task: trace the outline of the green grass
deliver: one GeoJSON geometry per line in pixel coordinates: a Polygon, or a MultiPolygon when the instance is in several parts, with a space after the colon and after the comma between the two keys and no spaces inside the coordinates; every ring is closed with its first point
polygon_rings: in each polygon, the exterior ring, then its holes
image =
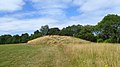
{"type": "Polygon", "coordinates": [[[87,44],[69,45],[54,46],[40,45],[35,45],[35,46],[23,44],[5,45],[0,45],[0,67],[106,67],[120,67],[120,45],[118,44],[113,44],[115,45],[109,44],[98,44],[90,43],[92,44],[87,44]]]}

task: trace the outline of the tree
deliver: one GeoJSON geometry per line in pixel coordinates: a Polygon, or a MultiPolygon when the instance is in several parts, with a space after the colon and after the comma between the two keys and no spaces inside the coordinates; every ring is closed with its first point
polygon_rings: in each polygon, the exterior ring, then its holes
{"type": "Polygon", "coordinates": [[[119,32],[120,33],[119,31],[120,27],[120,16],[111,14],[110,14],[106,16],[105,16],[102,21],[97,24],[99,25],[96,25],[97,31],[98,32],[97,35],[98,37],[104,39],[102,40],[110,39],[108,38],[116,39],[116,42],[120,42],[119,32]]]}
{"type": "Polygon", "coordinates": [[[34,38],[38,38],[38,37],[42,36],[42,33],[38,30],[37,29],[34,33],[34,38]]]}
{"type": "Polygon", "coordinates": [[[48,34],[49,26],[47,25],[43,26],[40,28],[40,31],[42,34],[44,36],[48,34]]]}
{"type": "Polygon", "coordinates": [[[94,35],[94,26],[87,25],[83,27],[82,27],[81,31],[75,35],[76,37],[87,40],[94,42],[96,42],[96,37],[94,35]]]}
{"type": "Polygon", "coordinates": [[[118,44],[119,42],[120,44],[120,27],[119,29],[118,27],[117,32],[118,33],[114,34],[116,38],[118,44]]]}
{"type": "Polygon", "coordinates": [[[71,25],[73,26],[69,26],[65,28],[64,28],[60,31],[60,35],[70,36],[74,36],[75,35],[81,30],[82,26],[83,25],[71,25]]]}
{"type": "Polygon", "coordinates": [[[33,35],[32,33],[30,36],[30,40],[37,38],[42,36],[42,33],[38,30],[36,30],[33,35]]]}
{"type": "Polygon", "coordinates": [[[14,35],[12,38],[11,44],[12,43],[21,43],[21,37],[18,35],[14,35]]]}
{"type": "Polygon", "coordinates": [[[27,43],[25,42],[29,41],[29,34],[27,33],[23,34],[21,36],[21,43],[27,43]]]}
{"type": "Polygon", "coordinates": [[[58,28],[50,28],[48,32],[48,35],[59,35],[60,29],[58,28]]]}
{"type": "Polygon", "coordinates": [[[11,40],[12,36],[10,35],[2,35],[0,38],[0,44],[10,44],[12,39],[11,40]]]}

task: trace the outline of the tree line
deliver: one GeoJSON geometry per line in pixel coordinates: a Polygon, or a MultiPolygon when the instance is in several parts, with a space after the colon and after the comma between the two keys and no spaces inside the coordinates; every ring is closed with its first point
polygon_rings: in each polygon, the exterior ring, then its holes
{"type": "Polygon", "coordinates": [[[35,31],[34,33],[30,35],[27,33],[25,33],[21,35],[13,35],[13,36],[9,34],[7,35],[1,35],[0,38],[0,44],[8,44],[21,43],[25,43],[30,40],[40,37],[48,35],[56,35],[67,36],[71,36],[79,38],[90,41],[95,42],[99,42],[114,43],[120,43],[120,16],[113,14],[109,14],[103,18],[102,21],[101,21],[96,25],[84,25],[86,26],[80,25],[74,25],[66,27],[62,29],[56,28],[58,27],[54,28],[49,28],[49,26],[47,25],[43,26],[42,25],[40,29],[35,31]]]}

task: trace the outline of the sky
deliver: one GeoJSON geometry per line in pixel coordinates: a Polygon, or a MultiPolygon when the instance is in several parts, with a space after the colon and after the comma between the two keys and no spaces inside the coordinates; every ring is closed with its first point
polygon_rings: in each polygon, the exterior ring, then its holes
{"type": "Polygon", "coordinates": [[[61,29],[64,27],[69,26],[74,24],[77,25],[77,24],[84,25],[95,25],[102,20],[102,18],[108,14],[116,14],[120,15],[120,0],[0,0],[0,35],[7,34],[17,34],[28,33],[32,33],[36,30],[40,29],[41,26],[48,25],[51,27],[58,27],[61,29]]]}

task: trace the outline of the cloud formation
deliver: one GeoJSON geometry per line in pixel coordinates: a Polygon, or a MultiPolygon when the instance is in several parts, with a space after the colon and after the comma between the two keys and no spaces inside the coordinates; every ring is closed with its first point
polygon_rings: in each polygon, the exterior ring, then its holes
{"type": "Polygon", "coordinates": [[[106,15],[109,14],[116,14],[120,15],[120,0],[0,0],[0,34],[20,34],[25,32],[29,32],[30,33],[34,31],[35,30],[40,28],[40,26],[45,25],[49,25],[51,27],[58,27],[60,28],[65,27],[69,25],[77,24],[88,25],[86,24],[95,25],[106,15]],[[70,15],[67,15],[68,14],[70,15]],[[7,27],[9,28],[6,28],[7,27]]]}
{"type": "Polygon", "coordinates": [[[11,12],[12,11],[21,10],[23,5],[24,5],[24,1],[22,0],[0,0],[0,11],[6,11],[11,12]]]}

